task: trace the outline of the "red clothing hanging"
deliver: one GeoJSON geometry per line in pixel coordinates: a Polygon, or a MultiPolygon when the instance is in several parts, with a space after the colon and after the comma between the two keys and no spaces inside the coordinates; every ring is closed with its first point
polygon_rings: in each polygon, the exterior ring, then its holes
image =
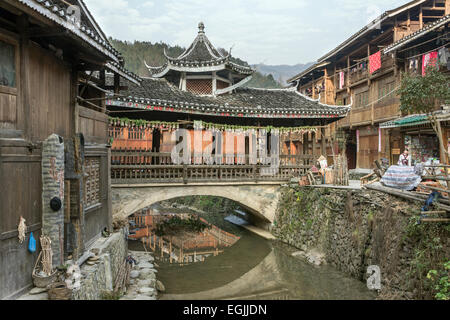
{"type": "Polygon", "coordinates": [[[422,64],[422,76],[425,76],[426,72],[426,69],[428,65],[431,65],[435,67],[437,63],[438,53],[439,52],[435,51],[427,54],[423,55],[422,64]]]}
{"type": "Polygon", "coordinates": [[[374,54],[369,57],[369,71],[371,74],[381,68],[381,51],[378,52],[374,54]]]}

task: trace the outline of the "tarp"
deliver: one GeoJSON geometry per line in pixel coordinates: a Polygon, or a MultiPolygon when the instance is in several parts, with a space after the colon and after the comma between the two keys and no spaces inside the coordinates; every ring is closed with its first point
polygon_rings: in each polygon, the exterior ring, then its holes
{"type": "Polygon", "coordinates": [[[390,167],[386,172],[381,179],[381,183],[388,187],[409,191],[413,189],[419,185],[421,181],[421,177],[415,173],[415,168],[411,166],[394,166],[396,165],[390,167]]]}

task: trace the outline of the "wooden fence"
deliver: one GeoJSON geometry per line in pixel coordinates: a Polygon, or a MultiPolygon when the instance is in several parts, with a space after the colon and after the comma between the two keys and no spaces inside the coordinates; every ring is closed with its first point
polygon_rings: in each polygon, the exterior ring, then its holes
{"type": "Polygon", "coordinates": [[[194,164],[194,156],[191,157],[192,160],[190,164],[177,165],[172,162],[171,153],[158,153],[141,150],[114,150],[111,156],[111,176],[113,184],[170,183],[215,182],[219,181],[228,182],[245,182],[250,181],[254,182],[265,181],[287,181],[294,176],[300,176],[306,173],[314,163],[312,155],[279,155],[279,164],[275,169],[271,169],[271,165],[259,161],[255,164],[251,164],[249,155],[238,157],[234,155],[224,156],[223,164],[207,165],[200,156],[194,164]],[[227,157],[232,160],[228,160],[228,165],[225,161],[227,157]]]}

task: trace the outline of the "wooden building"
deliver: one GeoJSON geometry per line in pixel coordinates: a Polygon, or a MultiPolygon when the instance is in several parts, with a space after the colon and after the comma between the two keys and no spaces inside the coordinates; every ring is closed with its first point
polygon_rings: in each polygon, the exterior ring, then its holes
{"type": "MultiPolygon", "coordinates": [[[[359,168],[371,169],[375,159],[387,159],[392,164],[396,164],[400,150],[404,145],[402,139],[391,130],[380,126],[381,123],[397,119],[402,116],[399,109],[400,101],[396,94],[401,82],[401,73],[408,70],[411,56],[421,57],[433,50],[441,49],[445,44],[432,43],[423,32],[430,35],[445,32],[449,22],[442,21],[450,15],[450,0],[416,0],[384,13],[317,61],[314,65],[289,80],[302,93],[328,104],[343,105],[353,102],[353,107],[348,117],[330,126],[326,132],[326,137],[330,138],[338,128],[343,130],[348,137],[346,149],[350,169],[359,168]],[[418,41],[409,49],[398,46],[412,36],[418,41]]],[[[417,62],[421,67],[422,59],[417,62]]]]}
{"type": "MultiPolygon", "coordinates": [[[[248,66],[240,65],[229,53],[219,52],[206,37],[204,23],[199,23],[197,36],[189,47],[177,58],[166,56],[166,63],[161,66],[147,66],[152,76],[148,78],[143,78],[140,86],[129,84],[128,89],[120,92],[122,96],[106,101],[111,116],[118,118],[111,121],[110,132],[113,141],[113,150],[124,148],[136,148],[139,144],[142,149],[166,153],[171,151],[175,143],[171,133],[178,128],[185,128],[191,130],[191,144],[205,146],[212,141],[212,130],[232,132],[237,136],[238,143],[233,147],[231,143],[223,142],[225,157],[236,159],[234,163],[239,163],[239,154],[248,155],[253,145],[249,132],[259,133],[273,129],[286,134],[295,131],[305,142],[305,154],[318,157],[326,146],[315,143],[326,125],[346,117],[351,106],[332,106],[321,103],[302,94],[294,88],[282,89],[260,89],[244,87],[255,71],[248,66]],[[203,135],[195,135],[194,128],[196,123],[203,135]],[[126,117],[134,120],[131,125],[126,117]]],[[[290,146],[277,148],[289,152],[290,146]]]]}
{"type": "Polygon", "coordinates": [[[109,176],[108,119],[105,106],[105,93],[109,90],[118,91],[120,77],[137,84],[141,81],[134,75],[123,68],[123,59],[111,45],[82,0],[49,1],[29,0],[1,0],[0,5],[0,261],[0,299],[11,298],[30,287],[32,280],[32,271],[40,250],[39,237],[43,234],[51,237],[54,257],[53,266],[58,267],[71,255],[74,261],[79,260],[92,242],[101,235],[102,230],[111,228],[111,206],[109,176]],[[18,227],[20,216],[26,220],[27,231],[25,241],[21,244],[18,239],[18,227]],[[27,249],[31,231],[37,241],[37,251],[32,253],[27,249]],[[113,77],[115,86],[107,87],[104,79],[108,73],[113,77]]]}

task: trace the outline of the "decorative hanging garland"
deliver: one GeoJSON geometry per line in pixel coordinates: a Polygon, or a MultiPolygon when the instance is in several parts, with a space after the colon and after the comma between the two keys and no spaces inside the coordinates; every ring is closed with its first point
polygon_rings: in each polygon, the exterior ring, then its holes
{"type": "MultiPolygon", "coordinates": [[[[317,132],[318,128],[309,126],[303,127],[280,127],[268,126],[262,127],[224,124],[208,123],[201,121],[194,121],[194,128],[202,128],[206,130],[219,131],[227,131],[231,132],[242,131],[250,131],[254,132],[260,130],[266,130],[268,134],[273,131],[281,134],[290,132],[293,133],[308,133],[317,132]]],[[[110,117],[108,122],[112,125],[127,127],[155,128],[162,129],[170,129],[174,130],[179,129],[180,123],[176,122],[154,121],[150,121],[139,119],[134,120],[134,119],[123,118],[115,117],[117,118],[110,117]]]]}

